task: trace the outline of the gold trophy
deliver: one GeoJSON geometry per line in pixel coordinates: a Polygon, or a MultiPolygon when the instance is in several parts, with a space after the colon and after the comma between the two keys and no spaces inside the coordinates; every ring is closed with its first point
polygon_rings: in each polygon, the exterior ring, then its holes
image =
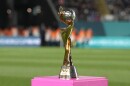
{"type": "Polygon", "coordinates": [[[72,10],[64,10],[61,6],[59,9],[59,14],[58,12],[60,20],[68,26],[64,29],[61,29],[61,34],[64,45],[65,51],[63,64],[61,68],[61,70],[59,76],[59,77],[61,79],[57,79],[58,77],[56,76],[40,77],[34,77],[31,82],[31,86],[64,86],[62,85],[67,86],[108,86],[108,80],[104,77],[100,77],[88,76],[84,76],[79,78],[77,74],[75,66],[73,66],[73,64],[71,54],[71,40],[70,36],[72,32],[74,25],[75,16],[75,12],[72,10]],[[64,78],[65,82],[63,80],[59,80],[64,78]]]}
{"type": "Polygon", "coordinates": [[[59,12],[58,12],[60,20],[67,25],[67,27],[63,29],[61,29],[61,34],[64,45],[65,51],[63,65],[61,68],[61,70],[59,76],[60,79],[70,79],[74,78],[77,79],[78,77],[77,72],[75,66],[73,66],[72,58],[71,53],[71,40],[70,36],[74,27],[74,21],[76,16],[74,11],[72,10],[64,10],[61,6],[59,9],[59,12]]]}

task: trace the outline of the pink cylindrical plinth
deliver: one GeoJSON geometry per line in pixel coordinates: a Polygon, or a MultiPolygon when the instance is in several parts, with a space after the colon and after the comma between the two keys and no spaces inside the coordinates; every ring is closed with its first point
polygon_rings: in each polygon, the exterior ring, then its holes
{"type": "Polygon", "coordinates": [[[100,77],[86,76],[80,76],[79,79],[64,80],[58,78],[58,76],[50,76],[46,77],[36,77],[31,80],[31,86],[108,86],[108,80],[104,77],[100,77]]]}

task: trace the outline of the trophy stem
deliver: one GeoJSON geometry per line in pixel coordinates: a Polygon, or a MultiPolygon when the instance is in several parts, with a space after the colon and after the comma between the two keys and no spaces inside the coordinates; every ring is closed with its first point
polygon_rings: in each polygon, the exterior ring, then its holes
{"type": "Polygon", "coordinates": [[[73,66],[72,58],[71,53],[71,41],[70,36],[67,40],[65,47],[65,54],[64,58],[63,65],[61,68],[61,71],[59,77],[61,79],[65,79],[78,78],[77,72],[75,66],[73,66]]]}

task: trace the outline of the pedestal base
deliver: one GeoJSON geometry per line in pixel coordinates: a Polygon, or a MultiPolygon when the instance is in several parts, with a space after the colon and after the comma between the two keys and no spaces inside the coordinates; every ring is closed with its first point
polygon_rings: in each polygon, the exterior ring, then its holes
{"type": "Polygon", "coordinates": [[[104,77],[95,77],[91,76],[93,77],[89,76],[80,76],[79,79],[75,79],[65,80],[59,79],[58,76],[49,76],[47,77],[34,77],[36,78],[32,79],[31,84],[31,86],[108,86],[108,80],[104,77]]]}

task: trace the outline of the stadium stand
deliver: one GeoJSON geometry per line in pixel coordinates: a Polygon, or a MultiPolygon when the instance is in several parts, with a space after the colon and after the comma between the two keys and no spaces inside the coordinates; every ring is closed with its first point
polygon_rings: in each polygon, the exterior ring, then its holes
{"type": "Polygon", "coordinates": [[[51,2],[39,0],[38,1],[20,0],[21,1],[14,0],[8,1],[10,0],[1,0],[0,2],[2,2],[0,6],[0,37],[38,37],[42,39],[44,43],[42,44],[47,45],[60,45],[60,29],[62,25],[58,20],[57,18],[57,14],[56,14],[60,5],[64,6],[66,8],[74,9],[76,13],[77,17],[75,22],[75,28],[71,36],[73,42],[79,42],[84,43],[84,41],[89,40],[93,37],[98,36],[130,36],[129,29],[130,25],[128,24],[130,20],[130,1],[128,0],[98,0],[98,3],[97,0],[52,0],[51,2]],[[125,28],[121,26],[121,25],[125,25],[125,28]],[[46,2],[46,5],[42,5],[45,4],[46,2]],[[116,30],[119,29],[118,31],[116,30]]]}

